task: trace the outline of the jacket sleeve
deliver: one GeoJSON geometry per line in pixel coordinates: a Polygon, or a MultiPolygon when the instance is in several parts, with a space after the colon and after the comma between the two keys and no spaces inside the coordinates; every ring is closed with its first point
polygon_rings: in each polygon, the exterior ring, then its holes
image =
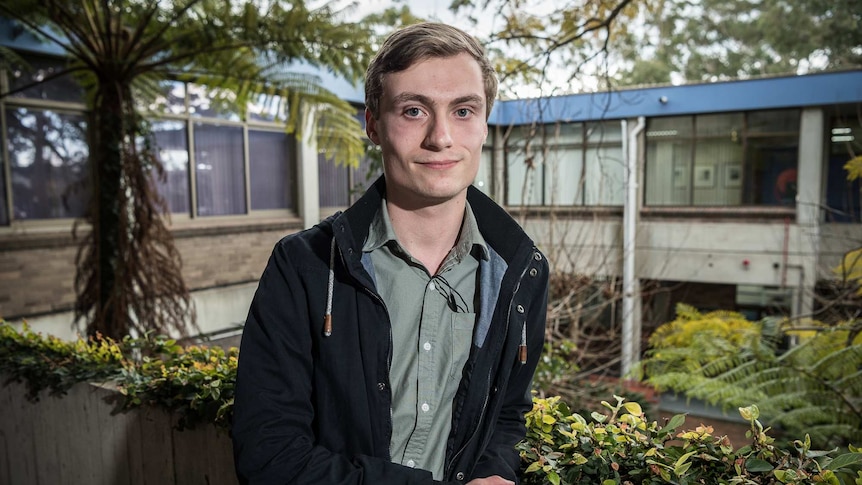
{"type": "Polygon", "coordinates": [[[307,291],[317,291],[305,288],[281,241],[275,249],[263,274],[251,305],[242,338],[237,377],[232,432],[236,472],[241,484],[437,484],[428,471],[405,467],[382,458],[367,456],[346,456],[334,453],[316,444],[312,424],[314,417],[312,379],[314,363],[307,291]]]}
{"type": "Polygon", "coordinates": [[[541,278],[529,306],[529,311],[526,317],[527,331],[527,362],[523,364],[516,360],[509,380],[499,416],[495,424],[491,439],[473,471],[471,477],[480,478],[498,475],[519,484],[520,466],[520,457],[515,447],[517,443],[524,439],[526,433],[525,414],[532,409],[532,379],[543,349],[547,309],[549,267],[543,257],[537,278],[541,278]]]}

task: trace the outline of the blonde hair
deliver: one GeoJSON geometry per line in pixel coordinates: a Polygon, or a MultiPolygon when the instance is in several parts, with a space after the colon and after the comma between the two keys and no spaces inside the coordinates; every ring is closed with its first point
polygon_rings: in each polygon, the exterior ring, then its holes
{"type": "Polygon", "coordinates": [[[383,79],[386,74],[406,70],[416,62],[430,58],[444,58],[466,53],[475,59],[479,65],[482,73],[486,103],[486,120],[489,116],[497,93],[497,79],[491,63],[487,58],[483,48],[473,37],[459,29],[442,23],[426,22],[407,26],[392,33],[385,41],[370,63],[366,72],[365,91],[365,104],[375,119],[379,118],[379,103],[383,90],[383,79]]]}

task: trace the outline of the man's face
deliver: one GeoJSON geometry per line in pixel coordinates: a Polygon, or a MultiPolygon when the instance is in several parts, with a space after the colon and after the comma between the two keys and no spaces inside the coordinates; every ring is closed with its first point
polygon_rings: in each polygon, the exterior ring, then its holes
{"type": "Polygon", "coordinates": [[[379,105],[379,118],[375,120],[366,109],[366,130],[370,139],[381,147],[387,184],[387,199],[403,206],[417,208],[441,203],[465,196],[467,187],[473,182],[478,171],[483,143],[487,135],[486,108],[483,79],[479,65],[469,54],[465,54],[444,58],[431,58],[417,62],[404,71],[386,74],[383,80],[383,90],[379,105]]]}

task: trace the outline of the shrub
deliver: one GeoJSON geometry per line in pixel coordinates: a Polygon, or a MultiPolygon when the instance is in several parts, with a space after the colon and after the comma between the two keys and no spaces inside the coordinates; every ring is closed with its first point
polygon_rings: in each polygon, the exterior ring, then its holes
{"type": "Polygon", "coordinates": [[[575,413],[558,397],[534,400],[534,407],[527,415],[527,437],[518,446],[522,462],[522,485],[624,484],[799,484],[822,483],[836,485],[862,484],[862,452],[851,445],[849,452],[835,456],[837,450],[823,452],[811,450],[809,438],[794,442],[794,450],[778,449],[758,419],[759,412],[756,405],[740,409],[741,415],[751,423],[750,444],[735,451],[726,437],[713,437],[711,428],[702,426],[686,431],[676,431],[684,424],[685,416],[677,415],[663,426],[646,420],[639,405],[615,396],[616,404],[604,403],[608,413],[592,413],[590,421],[575,413]]]}
{"type": "Polygon", "coordinates": [[[672,390],[728,409],[756,402],[764,415],[774,426],[780,426],[791,435],[810,434],[817,447],[841,446],[862,440],[862,334],[858,330],[859,324],[848,323],[831,327],[810,321],[805,327],[793,326],[781,319],[768,319],[751,323],[738,313],[724,311],[701,313],[691,307],[680,305],[677,309],[677,319],[659,328],[650,338],[650,348],[641,364],[641,370],[648,383],[662,390],[672,390]],[[786,349],[785,343],[795,339],[799,344],[786,349]]]}
{"type": "MultiPolygon", "coordinates": [[[[689,431],[677,431],[684,423],[684,416],[676,416],[663,426],[646,420],[641,405],[615,396],[616,404],[602,403],[605,413],[592,412],[589,421],[571,410],[559,396],[534,399],[534,407],[526,416],[527,436],[518,446],[523,466],[522,481],[523,485],[626,484],[779,484],[825,483],[832,485],[862,485],[862,452],[851,446],[848,453],[811,451],[809,437],[793,443],[794,449],[789,451],[778,448],[758,420],[759,410],[754,406],[741,409],[743,417],[751,423],[750,444],[735,451],[726,438],[713,436],[710,428],[701,426],[689,431]]],[[[236,348],[225,350],[217,347],[191,346],[184,348],[171,339],[160,337],[125,340],[119,343],[106,338],[67,342],[51,337],[44,337],[25,328],[20,332],[0,320],[0,371],[11,381],[25,382],[30,399],[36,399],[43,390],[62,395],[74,384],[93,380],[115,384],[120,393],[119,407],[125,410],[148,404],[177,414],[179,428],[212,423],[225,430],[230,425],[238,352],[236,348]]]]}
{"type": "Polygon", "coordinates": [[[122,396],[116,404],[121,411],[147,405],[159,407],[177,413],[179,429],[203,423],[213,423],[222,428],[228,428],[233,401],[238,353],[238,349],[232,348],[226,351],[218,347],[194,346],[182,347],[173,340],[164,337],[126,338],[120,343],[108,338],[80,339],[74,342],[67,342],[52,336],[46,337],[32,331],[26,326],[20,331],[0,319],[0,371],[8,381],[22,382],[27,386],[27,398],[36,401],[44,389],[52,395],[62,395],[74,385],[83,382],[101,382],[115,385],[122,396]]]}

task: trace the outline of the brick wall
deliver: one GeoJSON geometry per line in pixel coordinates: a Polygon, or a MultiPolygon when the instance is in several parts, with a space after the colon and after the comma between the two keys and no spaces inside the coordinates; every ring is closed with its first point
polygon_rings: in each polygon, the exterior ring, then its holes
{"type": "MultiPolygon", "coordinates": [[[[0,235],[0,318],[13,319],[71,310],[74,302],[75,259],[77,251],[77,242],[68,231],[0,235]]],[[[175,242],[183,260],[183,274],[190,289],[195,290],[255,281],[260,277],[274,245],[280,238],[302,228],[298,220],[219,222],[204,221],[177,225],[174,229],[175,242]]]]}

